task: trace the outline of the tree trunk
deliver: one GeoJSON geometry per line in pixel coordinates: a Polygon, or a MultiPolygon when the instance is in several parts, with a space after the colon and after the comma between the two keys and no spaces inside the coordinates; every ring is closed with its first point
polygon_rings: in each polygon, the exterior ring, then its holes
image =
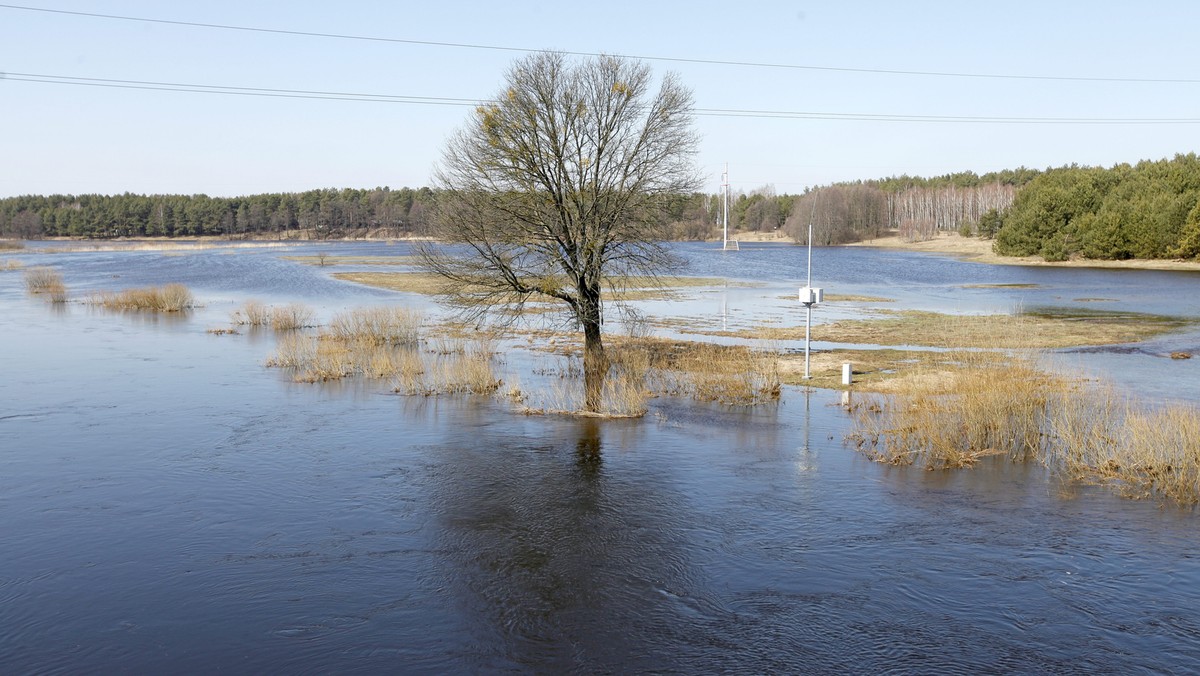
{"type": "Polygon", "coordinates": [[[584,408],[587,412],[596,413],[601,412],[603,387],[609,366],[603,345],[599,320],[595,321],[584,321],[584,350],[583,367],[585,383],[585,401],[584,408]]]}

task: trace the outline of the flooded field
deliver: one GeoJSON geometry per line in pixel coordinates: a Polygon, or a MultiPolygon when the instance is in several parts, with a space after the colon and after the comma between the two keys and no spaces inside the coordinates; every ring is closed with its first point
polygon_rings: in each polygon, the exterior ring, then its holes
{"type": "MultiPolygon", "coordinates": [[[[171,316],[109,311],[77,302],[53,304],[27,294],[19,270],[0,273],[0,666],[5,673],[226,671],[234,673],[479,672],[863,673],[998,672],[1080,673],[1187,672],[1200,662],[1200,562],[1195,511],[1155,502],[1122,500],[1103,488],[1058,485],[1037,466],[985,461],[971,471],[939,472],[874,464],[842,443],[848,423],[835,392],[786,387],[779,404],[740,409],[660,397],[641,420],[596,420],[520,415],[503,399],[474,396],[411,397],[373,379],[307,385],[263,364],[276,342],[269,330],[213,335],[246,300],[306,303],[322,322],[345,308],[396,304],[437,313],[429,298],[340,282],[331,273],[368,269],[361,259],[318,267],[286,256],[407,256],[406,245],[331,243],[262,248],[52,253],[34,248],[6,257],[59,270],[74,300],[96,291],[179,282],[190,287],[201,307],[171,316]]],[[[833,293],[888,298],[887,307],[973,313],[1052,307],[1098,308],[1200,318],[1200,275],[1166,272],[990,267],[935,256],[863,249],[832,249],[814,254],[814,283],[833,293]]],[[[803,250],[779,245],[724,254],[708,245],[679,245],[690,275],[729,279],[727,287],[690,289],[676,298],[639,303],[648,316],[739,325],[803,321],[792,295],[803,278],[803,250]]],[[[1060,357],[1147,399],[1200,401],[1200,359],[1170,360],[1171,350],[1200,351],[1200,332],[1189,330],[1140,345],[1063,352],[1060,357]]],[[[501,370],[524,373],[546,356],[506,349],[501,370]]],[[[874,306],[864,300],[817,308],[817,321],[855,315],[874,306]]]]}

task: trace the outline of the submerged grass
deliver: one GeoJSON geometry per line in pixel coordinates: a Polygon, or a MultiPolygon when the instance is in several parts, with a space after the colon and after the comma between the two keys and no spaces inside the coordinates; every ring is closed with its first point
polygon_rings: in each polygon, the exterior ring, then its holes
{"type": "MultiPolygon", "coordinates": [[[[659,299],[671,297],[673,293],[683,288],[719,286],[726,284],[724,278],[688,277],[669,276],[660,278],[646,277],[635,277],[624,280],[624,286],[619,289],[606,289],[603,295],[605,299],[626,301],[659,299]]],[[[334,278],[385,289],[429,295],[437,295],[445,292],[448,288],[445,280],[436,274],[425,272],[347,272],[332,274],[334,278]]]]}
{"type": "Polygon", "coordinates": [[[26,270],[24,277],[25,284],[28,292],[32,294],[45,296],[48,301],[55,303],[64,303],[68,301],[68,292],[60,272],[52,268],[44,267],[36,267],[26,270]]]}
{"type": "Polygon", "coordinates": [[[336,315],[330,322],[326,333],[329,338],[344,341],[362,341],[374,344],[416,344],[420,339],[423,316],[420,312],[403,307],[375,307],[371,308],[361,308],[336,315]]]}
{"type": "MultiPolygon", "coordinates": [[[[1007,349],[1035,347],[1054,348],[1102,345],[1142,341],[1190,326],[1193,322],[1182,318],[1136,313],[1047,309],[1015,315],[953,315],[915,310],[899,311],[877,310],[884,317],[878,319],[842,320],[812,327],[812,340],[827,342],[892,346],[902,345],[947,348],[980,348],[1007,349]]],[[[764,327],[738,331],[706,331],[709,335],[794,341],[804,339],[804,327],[764,327]]]]}
{"type": "MultiPolygon", "coordinates": [[[[405,307],[357,308],[336,315],[327,328],[316,334],[289,332],[279,338],[275,351],[266,361],[266,366],[291,369],[294,381],[303,382],[321,382],[353,377],[393,380],[392,390],[399,393],[429,396],[460,393],[489,394],[498,391],[501,381],[494,371],[493,356],[496,352],[491,335],[479,335],[475,340],[461,341],[456,349],[439,352],[420,349],[422,314],[405,307]]],[[[257,308],[242,309],[242,316],[258,316],[257,308]]]]}
{"type": "Polygon", "coordinates": [[[306,305],[294,303],[283,306],[269,306],[257,301],[251,300],[234,312],[231,318],[234,324],[263,327],[268,327],[277,331],[288,331],[313,327],[314,311],[306,305]]]}
{"type": "Polygon", "coordinates": [[[169,284],[164,286],[129,289],[117,292],[103,291],[93,294],[90,302],[109,309],[126,310],[138,310],[170,313],[183,311],[194,307],[194,297],[188,288],[181,284],[169,284]]]}
{"type": "MultiPolygon", "coordinates": [[[[644,415],[648,400],[657,395],[679,396],[733,406],[751,406],[779,401],[781,391],[777,352],[770,350],[757,350],[744,346],[726,346],[699,342],[647,337],[614,336],[608,340],[606,351],[610,366],[602,392],[601,415],[623,417],[644,415]]],[[[573,383],[571,388],[560,388],[547,396],[543,393],[524,393],[532,400],[549,403],[528,405],[525,412],[581,413],[583,383],[573,383]]],[[[551,338],[547,346],[550,351],[559,352],[577,361],[582,351],[577,341],[551,338]]],[[[582,368],[568,368],[560,373],[561,379],[582,380],[582,368]]]]}
{"type": "Polygon", "coordinates": [[[992,352],[966,353],[959,368],[951,371],[935,370],[892,382],[892,393],[857,395],[848,406],[853,426],[846,439],[874,460],[891,464],[912,464],[932,470],[968,467],[989,456],[1001,456],[1013,462],[1039,461],[1064,480],[1109,485],[1127,497],[1164,499],[1184,504],[1200,504],[1200,407],[1181,403],[1153,409],[1118,396],[1112,387],[1039,370],[1037,352],[1023,352],[1000,359],[992,352]]]}
{"type": "Polygon", "coordinates": [[[1049,396],[1063,386],[1063,381],[1040,372],[1035,368],[1033,356],[1026,355],[1002,364],[979,353],[978,359],[953,372],[932,374],[931,378],[909,378],[890,395],[868,395],[858,398],[850,407],[854,428],[847,438],[872,459],[889,464],[919,464],[928,469],[960,468],[975,464],[980,458],[991,455],[1003,455],[1015,462],[1037,457],[1041,449],[1042,429],[1046,426],[1049,396]]]}
{"type": "Polygon", "coordinates": [[[22,261],[14,259],[5,259],[0,265],[0,271],[12,271],[21,269],[25,266],[22,261]]]}

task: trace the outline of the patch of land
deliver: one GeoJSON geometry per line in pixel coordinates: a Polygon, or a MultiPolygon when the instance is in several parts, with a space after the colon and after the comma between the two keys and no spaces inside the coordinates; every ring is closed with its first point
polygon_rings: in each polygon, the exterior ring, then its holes
{"type": "Polygon", "coordinates": [[[1200,271],[1200,260],[1154,260],[1140,259],[1115,261],[1086,259],[1076,259],[1060,262],[1048,262],[1037,256],[1025,257],[998,256],[992,249],[992,241],[974,237],[964,237],[956,233],[941,233],[931,240],[908,242],[898,236],[883,237],[847,245],[909,250],[921,252],[958,255],[970,261],[991,264],[1033,266],[1163,270],[1200,271]]]}
{"type": "MultiPolygon", "coordinates": [[[[1097,312],[1063,309],[1013,315],[951,315],[921,311],[879,311],[886,316],[877,319],[841,320],[812,327],[812,340],[827,342],[872,345],[950,348],[1041,349],[1117,344],[1142,341],[1189,326],[1192,322],[1180,318],[1134,313],[1097,312]]],[[[685,333],[765,340],[804,340],[804,326],[784,327],[762,326],[749,329],[726,331],[680,329],[685,333]]]]}
{"type": "Polygon", "coordinates": [[[418,262],[418,258],[414,256],[344,256],[330,255],[323,257],[316,255],[307,255],[303,256],[282,256],[281,259],[317,266],[348,265],[379,266],[412,266],[418,262]]]}
{"type": "MultiPolygon", "coordinates": [[[[663,299],[674,297],[680,289],[725,286],[728,281],[722,278],[700,277],[678,277],[673,276],[661,278],[636,277],[626,280],[626,288],[618,292],[605,292],[605,298],[609,300],[617,299],[630,301],[663,299]]],[[[430,295],[444,293],[447,287],[444,279],[435,274],[427,272],[347,272],[332,274],[335,278],[385,289],[430,295]]]]}

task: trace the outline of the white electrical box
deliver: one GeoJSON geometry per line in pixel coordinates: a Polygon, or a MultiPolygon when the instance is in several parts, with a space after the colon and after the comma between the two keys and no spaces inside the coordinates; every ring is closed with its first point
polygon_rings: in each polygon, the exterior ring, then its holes
{"type": "Polygon", "coordinates": [[[823,288],[802,287],[799,291],[799,301],[806,305],[823,303],[823,288]]]}

